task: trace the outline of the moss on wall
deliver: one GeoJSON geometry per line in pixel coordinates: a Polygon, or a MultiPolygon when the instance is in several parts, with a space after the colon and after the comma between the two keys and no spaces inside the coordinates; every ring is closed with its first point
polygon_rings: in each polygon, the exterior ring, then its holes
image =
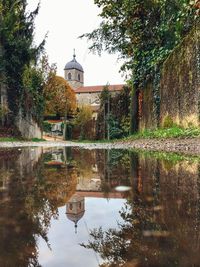
{"type": "Polygon", "coordinates": [[[139,130],[150,129],[154,129],[157,127],[156,108],[153,91],[153,83],[149,82],[146,87],[145,90],[141,90],[140,92],[142,100],[140,98],[139,108],[140,112],[139,117],[139,130]]]}
{"type": "Polygon", "coordinates": [[[195,126],[199,126],[199,107],[200,85],[200,27],[198,24],[191,32],[174,51],[173,51],[165,62],[162,69],[160,85],[160,122],[162,126],[163,121],[166,116],[170,116],[172,118],[173,122],[184,127],[195,126]]]}
{"type": "Polygon", "coordinates": [[[159,82],[155,76],[155,81],[149,83],[146,88],[142,89],[143,95],[142,108],[142,112],[139,118],[139,130],[154,128],[158,126],[162,126],[167,116],[176,124],[184,127],[199,126],[200,116],[200,25],[198,24],[193,29],[188,36],[185,37],[181,43],[177,46],[164,63],[161,72],[161,77],[159,77],[159,82]]]}

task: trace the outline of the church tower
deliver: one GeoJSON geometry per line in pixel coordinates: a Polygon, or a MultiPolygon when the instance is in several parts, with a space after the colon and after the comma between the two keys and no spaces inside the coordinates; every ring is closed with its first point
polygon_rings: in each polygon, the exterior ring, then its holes
{"type": "Polygon", "coordinates": [[[81,87],[84,86],[84,71],[82,66],[78,63],[76,59],[75,50],[74,51],[73,60],[69,62],[65,65],[64,72],[65,79],[66,79],[71,87],[76,90],[76,89],[81,87]]]}

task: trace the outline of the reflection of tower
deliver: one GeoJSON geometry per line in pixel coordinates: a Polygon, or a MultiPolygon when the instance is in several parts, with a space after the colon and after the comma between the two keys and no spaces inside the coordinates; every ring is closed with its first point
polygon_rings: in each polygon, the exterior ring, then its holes
{"type": "Polygon", "coordinates": [[[79,220],[83,217],[85,210],[85,201],[84,197],[82,197],[77,194],[76,194],[72,196],[66,205],[66,210],[67,218],[75,223],[75,233],[77,233],[77,224],[79,220]]]}

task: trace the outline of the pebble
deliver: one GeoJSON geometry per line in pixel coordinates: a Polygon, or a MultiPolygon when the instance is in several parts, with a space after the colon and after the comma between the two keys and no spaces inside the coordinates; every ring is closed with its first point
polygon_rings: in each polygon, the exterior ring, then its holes
{"type": "Polygon", "coordinates": [[[190,153],[192,155],[200,155],[200,138],[193,138],[191,139],[179,139],[161,140],[145,139],[130,141],[121,141],[113,143],[84,143],[68,141],[54,141],[34,142],[28,141],[6,142],[0,142],[0,147],[8,147],[8,148],[12,147],[16,147],[19,151],[21,147],[31,147],[33,150],[33,147],[78,147],[86,149],[131,149],[133,148],[145,150],[161,151],[172,152],[190,153]]]}

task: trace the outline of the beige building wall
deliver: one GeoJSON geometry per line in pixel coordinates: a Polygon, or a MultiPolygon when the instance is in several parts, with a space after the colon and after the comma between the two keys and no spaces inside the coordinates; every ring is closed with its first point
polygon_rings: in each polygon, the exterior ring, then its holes
{"type": "Polygon", "coordinates": [[[94,104],[92,103],[98,104],[100,103],[100,99],[99,98],[101,93],[99,92],[94,92],[96,93],[90,92],[86,93],[76,93],[77,103],[79,106],[84,105],[89,105],[94,104]]]}
{"type": "MultiPolygon", "coordinates": [[[[100,104],[100,98],[101,92],[81,92],[83,93],[78,92],[76,93],[77,103],[79,106],[84,105],[100,104]]],[[[114,96],[120,92],[121,91],[110,91],[111,95],[114,96]]]]}

